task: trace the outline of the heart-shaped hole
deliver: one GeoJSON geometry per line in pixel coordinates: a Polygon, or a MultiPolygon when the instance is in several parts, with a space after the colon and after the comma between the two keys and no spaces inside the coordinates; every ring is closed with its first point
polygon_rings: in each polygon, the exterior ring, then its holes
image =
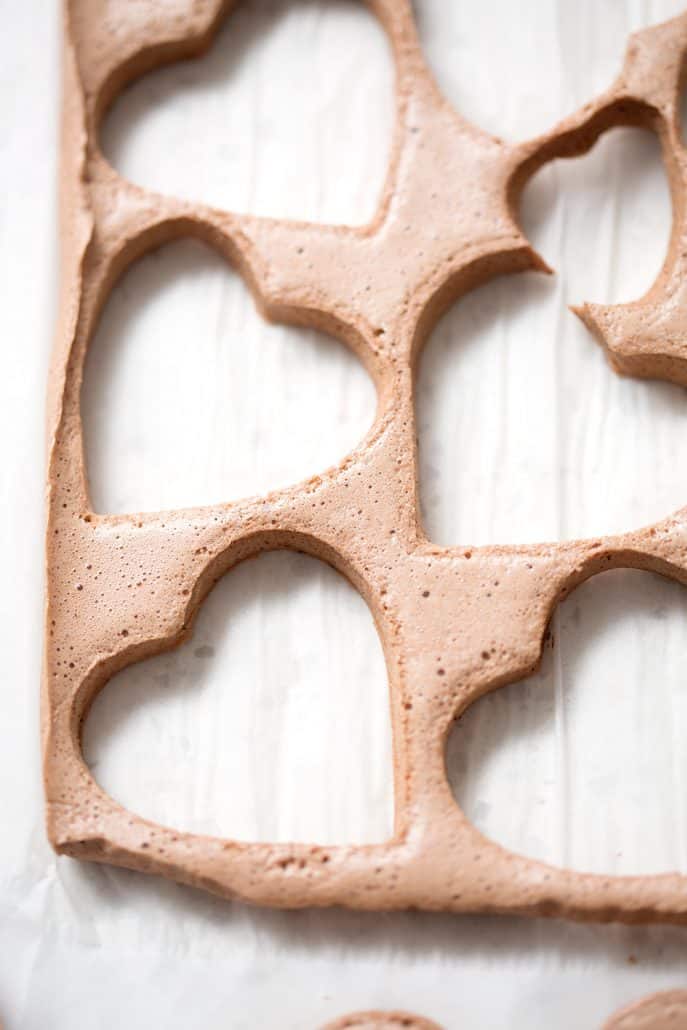
{"type": "Polygon", "coordinates": [[[460,113],[483,129],[509,140],[521,140],[544,132],[610,86],[620,70],[629,34],[639,29],[683,12],[682,2],[663,4],[660,13],[652,19],[640,5],[616,3],[599,4],[597,0],[578,0],[573,4],[536,0],[516,6],[509,0],[463,0],[459,3],[447,3],[443,0],[415,0],[419,33],[425,54],[442,90],[460,113]]]}
{"type": "Polygon", "coordinates": [[[517,853],[581,871],[612,874],[647,874],[676,870],[687,873],[687,823],[684,800],[687,777],[687,692],[684,688],[684,655],[687,648],[687,592],[683,586],[648,573],[624,570],[600,574],[577,589],[558,609],[551,623],[540,671],[524,680],[497,690],[471,705],[455,726],[448,745],[447,766],[454,793],[468,818],[486,835],[517,853]]]}
{"type": "Polygon", "coordinates": [[[319,332],[268,324],[260,317],[241,278],[211,249],[194,241],[178,241],[139,260],[112,291],[87,357],[81,401],[88,473],[95,510],[118,513],[210,504],[285,486],[334,464],[362,439],[374,416],[375,392],[371,379],[347,346],[319,332]]]}
{"type": "Polygon", "coordinates": [[[250,0],[228,15],[206,57],[154,71],[129,87],[115,103],[100,133],[103,152],[127,179],[154,190],[235,211],[335,223],[363,223],[372,218],[386,174],[393,119],[393,75],[388,42],[382,28],[366,6],[356,0],[250,0]]]}
{"type": "Polygon", "coordinates": [[[94,702],[84,728],[84,754],[99,784],[131,811],[176,829],[250,841],[306,841],[324,844],[381,842],[392,836],[393,796],[388,690],[382,649],[370,612],[359,594],[343,577],[319,560],[288,552],[273,552],[239,565],[219,582],[201,608],[191,640],[175,651],[135,664],[113,677],[94,702]]]}
{"type": "Polygon", "coordinates": [[[542,171],[528,187],[523,200],[523,222],[531,240],[558,272],[549,279],[533,273],[498,279],[459,300],[435,329],[419,362],[417,408],[423,512],[428,535],[440,544],[513,543],[575,538],[629,530],[666,516],[687,502],[687,449],[682,445],[687,429],[685,391],[675,385],[622,378],[610,369],[599,346],[567,306],[587,300],[614,303],[640,294],[659,272],[670,232],[670,201],[658,145],[652,134],[638,129],[619,129],[604,136],[588,156],[574,161],[559,161],[542,171]]]}

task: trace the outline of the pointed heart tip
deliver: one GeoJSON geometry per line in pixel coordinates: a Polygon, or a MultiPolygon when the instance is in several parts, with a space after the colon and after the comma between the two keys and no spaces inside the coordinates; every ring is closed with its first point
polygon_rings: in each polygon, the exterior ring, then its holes
{"type": "Polygon", "coordinates": [[[532,248],[530,254],[533,270],[550,276],[555,274],[555,270],[550,266],[538,252],[533,249],[532,248]]]}

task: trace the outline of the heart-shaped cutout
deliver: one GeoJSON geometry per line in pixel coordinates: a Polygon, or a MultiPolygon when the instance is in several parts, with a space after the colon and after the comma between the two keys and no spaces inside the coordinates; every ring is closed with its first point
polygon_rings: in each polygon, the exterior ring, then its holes
{"type": "Polygon", "coordinates": [[[484,834],[517,853],[580,871],[608,874],[650,874],[676,870],[687,873],[684,785],[687,774],[687,693],[684,688],[684,656],[687,645],[687,592],[683,586],[649,573],[619,569],[599,575],[581,586],[559,607],[552,620],[540,671],[527,679],[496,690],[469,707],[456,725],[448,743],[447,766],[454,793],[465,814],[484,834]]]}
{"type": "Polygon", "coordinates": [[[342,576],[319,560],[288,552],[272,552],[238,566],[221,579],[201,608],[191,640],[175,651],[132,665],[111,679],[94,703],[84,729],[84,755],[100,785],[131,811],[176,829],[250,841],[293,841],[326,844],[382,842],[392,836],[393,794],[389,700],[384,658],[372,617],[362,598],[342,576]]]}
{"type": "Polygon", "coordinates": [[[258,313],[242,280],[214,250],[194,241],[178,241],[139,260],[112,291],[87,357],[81,401],[88,474],[95,510],[116,513],[194,506],[225,501],[289,485],[333,465],[362,439],[374,416],[376,390],[358,358],[343,344],[320,332],[268,324],[258,313]]]}
{"type": "Polygon", "coordinates": [[[386,174],[393,121],[393,74],[389,43],[379,23],[365,5],[355,0],[328,0],[323,4],[304,0],[273,0],[241,4],[227,16],[206,56],[155,71],[131,85],[115,103],[102,128],[101,143],[106,157],[128,179],[152,190],[239,212],[334,223],[365,223],[373,217],[386,174]]]}
{"type": "Polygon", "coordinates": [[[421,489],[426,530],[438,544],[520,543],[587,537],[631,530],[664,517],[687,502],[687,449],[682,445],[687,431],[687,405],[682,387],[623,378],[610,369],[601,350],[567,305],[587,300],[615,303],[641,293],[659,271],[670,233],[670,202],[658,145],[651,134],[637,129],[620,129],[606,135],[586,158],[556,162],[530,183],[523,202],[523,220],[531,240],[558,272],[552,280],[533,273],[495,280],[458,301],[436,327],[419,362],[417,400],[421,489]]]}

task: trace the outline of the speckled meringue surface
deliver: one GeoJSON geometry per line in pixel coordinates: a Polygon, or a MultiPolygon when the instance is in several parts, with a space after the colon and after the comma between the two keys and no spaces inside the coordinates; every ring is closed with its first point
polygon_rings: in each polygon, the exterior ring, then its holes
{"type": "Polygon", "coordinates": [[[422,1017],[405,1012],[393,1011],[395,1012],[367,1011],[344,1016],[326,1025],[322,1030],[443,1030],[439,1025],[422,1017]]]}
{"type": "Polygon", "coordinates": [[[546,268],[517,225],[517,200],[525,181],[548,160],[583,154],[609,127],[641,124],[660,136],[673,199],[674,229],[664,267],[652,289],[638,302],[611,307],[584,305],[578,313],[600,341],[617,372],[687,384],[686,219],[687,160],[678,125],[679,92],[687,43],[687,15],[631,36],[621,74],[607,92],[535,140],[509,145],[466,122],[441,96],[423,60],[408,0],[369,0],[389,37],[395,61],[397,107],[395,140],[385,189],[374,221],[359,229],[280,221],[226,212],[141,190],[117,175],[99,151],[98,126],[107,107],[126,84],[156,66],[202,53],[232,2],[172,0],[163,7],[152,0],[66,0],[61,196],[61,302],[48,396],[47,598],[42,727],[48,834],[58,852],[158,874],[255,904],[288,907],[342,905],[364,909],[416,908],[645,921],[687,922],[687,879],[679,874],[614,878],[559,869],[508,852],[470,826],[452,796],[445,773],[444,746],[451,724],[476,698],[533,671],[552,610],[580,581],[609,568],[651,569],[687,584],[687,511],[681,510],[653,526],[620,536],[532,546],[438,548],[426,538],[419,518],[414,391],[416,358],[437,318],[457,297],[496,274],[546,268]],[[243,843],[185,833],[151,823],[122,808],[97,785],[81,756],[80,729],[95,694],[124,666],[177,645],[192,631],[194,617],[213,583],[239,561],[277,547],[302,550],[330,563],[350,579],[371,608],[386,656],[394,746],[395,832],[384,845],[357,847],[243,843]],[[228,504],[159,513],[109,516],[92,512],[84,466],[80,398],[84,359],[109,290],[132,261],[163,243],[182,236],[203,239],[234,265],[248,283],[265,318],[324,329],[348,343],[369,370],[379,391],[376,420],[365,440],[336,466],[289,489],[228,504]]]}
{"type": "Polygon", "coordinates": [[[604,1024],[603,1030],[685,1030],[687,1026],[687,990],[676,990],[659,992],[626,1007],[614,1014],[608,1022],[604,1024]]]}
{"type": "MultiPolygon", "coordinates": [[[[678,989],[659,992],[625,1007],[616,1013],[606,1022],[601,1030],[685,1030],[687,1026],[687,990],[678,989]]],[[[404,1030],[443,1030],[439,1025],[422,1017],[402,1012],[367,1011],[344,1016],[326,1025],[322,1030],[404,1030]]]]}

